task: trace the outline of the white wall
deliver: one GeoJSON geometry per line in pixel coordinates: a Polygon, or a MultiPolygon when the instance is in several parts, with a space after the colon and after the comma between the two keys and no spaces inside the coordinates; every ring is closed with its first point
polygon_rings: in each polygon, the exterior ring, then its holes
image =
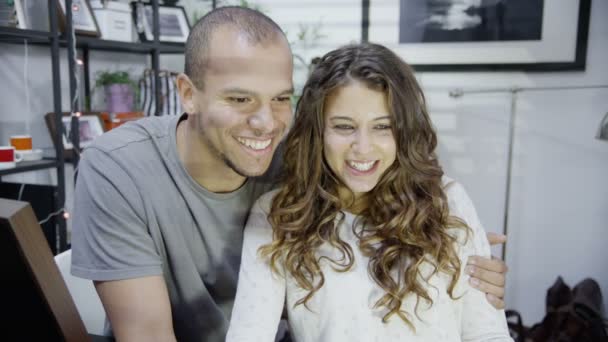
{"type": "MultiPolygon", "coordinates": [[[[600,284],[604,297],[604,305],[608,308],[608,250],[605,246],[608,236],[608,143],[594,139],[600,121],[608,110],[608,89],[533,91],[518,94],[511,195],[508,232],[507,263],[511,269],[508,279],[507,306],[521,311],[525,324],[533,324],[543,318],[546,291],[560,274],[571,287],[586,277],[592,277],[600,284]]],[[[436,121],[444,113],[453,113],[454,129],[438,128],[441,141],[440,154],[446,170],[464,183],[476,204],[487,230],[501,231],[504,212],[505,185],[509,114],[511,97],[510,93],[485,95],[466,95],[459,99],[448,98],[446,91],[428,91],[433,117],[436,121]]],[[[608,13],[608,1],[593,1],[591,16],[587,67],[585,72],[537,73],[427,73],[419,76],[426,89],[468,88],[581,86],[588,85],[608,85],[608,40],[608,24],[603,18],[603,13],[608,13]]]]}
{"type": "MultiPolygon", "coordinates": [[[[608,143],[593,139],[601,118],[608,110],[608,89],[520,92],[518,99],[509,221],[509,242],[507,250],[507,262],[511,269],[508,277],[507,306],[521,311],[526,324],[532,324],[543,318],[546,290],[560,274],[571,286],[586,277],[594,277],[600,284],[608,308],[608,248],[603,247],[608,239],[608,143]]],[[[506,177],[508,130],[511,97],[509,93],[485,94],[468,94],[458,99],[449,98],[447,89],[465,88],[527,87],[608,84],[608,43],[608,24],[602,16],[608,12],[608,1],[594,0],[592,8],[586,72],[528,73],[426,73],[418,75],[429,99],[429,106],[440,137],[439,153],[447,173],[464,184],[475,203],[482,221],[488,231],[502,231],[506,177]]],[[[308,61],[340,45],[359,40],[361,35],[361,15],[360,0],[314,0],[290,1],[264,0],[251,2],[258,4],[285,29],[293,42],[301,24],[321,25],[321,31],[326,37],[314,43],[300,41],[293,50],[308,61]]],[[[23,46],[2,44],[0,48],[0,77],[4,80],[0,84],[0,141],[5,142],[10,134],[23,132],[28,116],[24,113],[23,46]]],[[[30,47],[29,80],[31,99],[30,125],[36,147],[51,147],[42,116],[52,109],[49,50],[43,47],[30,47]]],[[[92,71],[103,69],[130,69],[137,75],[149,61],[145,56],[118,53],[92,52],[92,71]]],[[[180,71],[184,60],[179,56],[165,56],[160,60],[163,67],[180,71]]],[[[17,175],[2,180],[48,181],[49,172],[38,172],[37,176],[17,175]]],[[[68,88],[64,53],[62,65],[62,90],[64,110],[68,108],[67,98],[68,88]]],[[[301,85],[307,71],[300,66],[296,71],[296,84],[301,85]]],[[[398,1],[379,0],[385,6],[398,6],[398,1]]]]}

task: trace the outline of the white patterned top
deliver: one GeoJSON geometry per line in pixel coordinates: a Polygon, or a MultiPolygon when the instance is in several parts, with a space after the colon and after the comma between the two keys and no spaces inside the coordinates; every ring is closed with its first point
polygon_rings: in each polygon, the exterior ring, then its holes
{"type": "MultiPolygon", "coordinates": [[[[417,315],[413,315],[416,300],[413,295],[405,299],[402,306],[415,327],[415,332],[395,315],[386,324],[381,321],[387,311],[383,308],[374,308],[374,304],[385,293],[368,275],[368,258],[363,255],[357,246],[358,240],[351,230],[356,216],[346,212],[339,232],[342,239],[351,245],[354,255],[354,265],[348,272],[335,272],[324,258],[320,263],[326,282],[305,306],[294,304],[307,293],[296,285],[294,278],[274,275],[266,261],[259,257],[258,248],[272,241],[272,230],[267,218],[272,197],[277,192],[270,192],[261,197],[253,207],[245,231],[237,293],[226,342],[270,342],[274,340],[285,302],[291,334],[297,342],[379,341],[512,341],[508,333],[504,310],[497,310],[488,303],[484,293],[470,287],[464,269],[469,255],[490,256],[490,248],[472,202],[461,185],[446,178],[445,182],[451,215],[461,217],[472,229],[473,233],[466,242],[465,230],[459,229],[454,231],[459,240],[458,253],[462,264],[461,275],[454,292],[456,300],[451,299],[447,291],[450,279],[442,272],[431,277],[428,291],[434,303],[430,306],[421,299],[417,315]]],[[[317,255],[331,256],[337,261],[341,255],[330,246],[323,245],[317,255]]],[[[422,274],[430,274],[431,266],[425,263],[422,274]]]]}

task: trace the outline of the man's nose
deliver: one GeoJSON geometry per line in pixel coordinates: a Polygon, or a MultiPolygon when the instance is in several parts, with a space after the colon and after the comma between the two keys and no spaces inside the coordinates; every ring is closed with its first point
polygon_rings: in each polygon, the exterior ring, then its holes
{"type": "Polygon", "coordinates": [[[248,122],[251,128],[255,131],[257,135],[267,134],[273,131],[275,127],[275,122],[273,112],[270,105],[260,106],[259,110],[249,117],[248,122]]]}

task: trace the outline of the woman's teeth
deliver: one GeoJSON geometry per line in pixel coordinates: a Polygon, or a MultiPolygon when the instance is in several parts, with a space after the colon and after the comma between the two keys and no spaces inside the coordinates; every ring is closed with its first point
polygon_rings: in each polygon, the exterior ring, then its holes
{"type": "Polygon", "coordinates": [[[348,165],[357,170],[363,172],[368,171],[374,166],[376,161],[363,162],[347,161],[348,165]]]}

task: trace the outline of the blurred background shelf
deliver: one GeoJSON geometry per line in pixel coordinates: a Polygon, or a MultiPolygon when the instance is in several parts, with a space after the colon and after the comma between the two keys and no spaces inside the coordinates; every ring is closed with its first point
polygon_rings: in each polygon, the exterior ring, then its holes
{"type": "Polygon", "coordinates": [[[58,160],[54,159],[41,159],[43,160],[31,161],[24,161],[17,163],[17,167],[5,169],[0,169],[0,176],[3,176],[13,174],[38,170],[42,170],[57,167],[59,164],[58,160]]]}
{"type": "Polygon", "coordinates": [[[27,40],[42,40],[46,39],[48,41],[52,36],[51,32],[42,31],[16,28],[0,26],[0,38],[4,40],[10,38],[17,39],[22,43],[24,39],[27,40]]]}
{"type": "MultiPolygon", "coordinates": [[[[77,48],[93,50],[145,54],[150,54],[157,50],[161,53],[176,54],[180,54],[184,53],[185,45],[181,43],[160,43],[156,44],[152,42],[129,42],[101,39],[101,38],[82,36],[77,36],[76,43],[77,48]]],[[[29,43],[39,45],[51,45],[53,34],[49,32],[8,27],[0,27],[0,42],[5,43],[23,44],[25,40],[29,43]]],[[[59,35],[59,45],[62,47],[67,47],[68,43],[65,37],[59,35]]]]}

